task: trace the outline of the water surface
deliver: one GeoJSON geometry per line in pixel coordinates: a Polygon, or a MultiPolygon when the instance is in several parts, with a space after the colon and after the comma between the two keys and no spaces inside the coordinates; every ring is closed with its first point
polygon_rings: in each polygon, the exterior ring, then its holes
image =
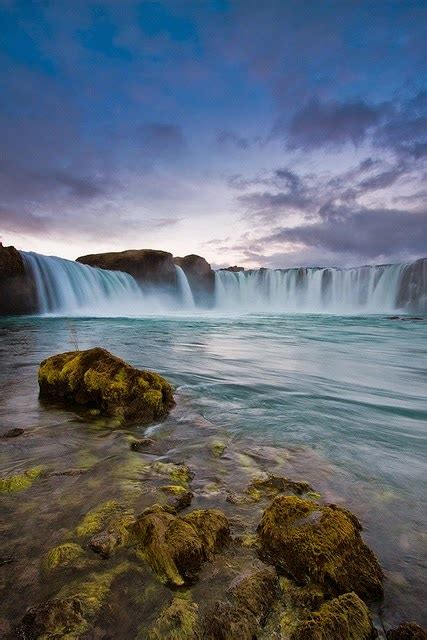
{"type": "MultiPolygon", "coordinates": [[[[20,426],[27,430],[25,436],[1,442],[1,474],[9,474],[42,463],[51,469],[92,468],[87,480],[72,478],[35,485],[27,492],[0,498],[9,522],[4,529],[5,553],[16,558],[16,562],[4,566],[6,588],[20,588],[19,600],[7,593],[5,618],[18,616],[43,595],[52,595],[53,585],[41,587],[36,565],[44,551],[61,540],[58,532],[74,526],[77,517],[101,500],[115,495],[115,482],[138,483],[138,472],[122,445],[126,432],[86,421],[65,410],[40,406],[36,379],[38,363],[49,355],[74,348],[71,342],[77,337],[79,349],[101,345],[136,366],[159,371],[177,387],[177,408],[161,428],[168,430],[185,423],[186,454],[209,433],[225,438],[237,449],[290,450],[289,464],[282,473],[307,478],[326,499],[349,506],[365,524],[365,537],[378,556],[386,572],[386,595],[382,617],[388,625],[406,618],[422,622],[425,543],[425,378],[426,323],[393,321],[379,316],[351,317],[302,315],[254,315],[230,317],[71,318],[12,318],[0,320],[0,431],[20,426]]],[[[202,466],[196,470],[197,482],[212,480],[202,466]]],[[[179,440],[174,445],[176,455],[184,451],[179,440]]]]}

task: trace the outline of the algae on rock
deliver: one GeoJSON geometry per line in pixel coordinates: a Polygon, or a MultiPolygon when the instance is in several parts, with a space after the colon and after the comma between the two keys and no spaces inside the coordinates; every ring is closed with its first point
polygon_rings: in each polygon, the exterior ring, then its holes
{"type": "Polygon", "coordinates": [[[177,586],[181,586],[194,580],[203,562],[207,560],[225,544],[229,536],[229,527],[228,522],[222,512],[214,510],[199,510],[182,517],[175,516],[159,505],[155,505],[141,513],[134,526],[133,534],[137,542],[137,555],[146,561],[162,582],[177,586]]]}
{"type": "Polygon", "coordinates": [[[163,609],[155,622],[149,629],[147,635],[143,632],[137,636],[138,638],[150,640],[194,640],[197,632],[198,614],[198,605],[189,600],[179,597],[174,597],[171,603],[163,609]]]}
{"type": "Polygon", "coordinates": [[[43,361],[40,366],[38,376],[40,391],[40,397],[73,405],[81,405],[91,409],[99,409],[102,414],[127,421],[137,421],[142,424],[148,423],[165,417],[174,404],[172,386],[158,374],[150,371],[140,371],[100,347],[84,351],[68,352],[52,356],[43,361]]]}
{"type": "Polygon", "coordinates": [[[353,592],[344,594],[324,603],[318,611],[309,614],[306,620],[300,623],[291,635],[290,640],[372,640],[378,636],[374,630],[369,611],[366,604],[353,592]]]}
{"type": "Polygon", "coordinates": [[[23,491],[31,487],[34,481],[42,476],[45,470],[45,466],[36,466],[22,473],[0,478],[0,492],[4,492],[6,493],[23,491]]]}
{"type": "Polygon", "coordinates": [[[345,509],[333,505],[319,506],[311,501],[292,496],[278,496],[264,512],[258,530],[263,555],[279,569],[292,576],[300,583],[311,582],[316,583],[332,596],[354,591],[364,600],[369,601],[381,598],[383,594],[382,581],[383,575],[379,564],[373,553],[363,541],[360,535],[361,525],[355,516],[345,509]]]}

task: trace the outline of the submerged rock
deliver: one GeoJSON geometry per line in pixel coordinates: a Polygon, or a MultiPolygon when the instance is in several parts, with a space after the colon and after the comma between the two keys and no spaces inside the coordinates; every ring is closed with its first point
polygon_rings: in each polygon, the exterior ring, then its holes
{"type": "Polygon", "coordinates": [[[400,624],[397,628],[393,630],[389,630],[386,635],[387,640],[427,640],[427,633],[422,627],[415,623],[404,622],[400,624]]]}
{"type": "Polygon", "coordinates": [[[25,433],[25,430],[21,428],[14,428],[10,429],[0,436],[1,439],[8,439],[17,437],[25,433]]]}
{"type": "Polygon", "coordinates": [[[141,514],[133,528],[133,532],[137,542],[137,554],[146,561],[162,582],[177,586],[181,586],[194,580],[203,562],[211,558],[229,539],[229,527],[227,519],[222,512],[212,509],[194,511],[184,517],[177,517],[159,505],[155,505],[141,514]]]}
{"type": "Polygon", "coordinates": [[[106,558],[110,556],[116,550],[131,543],[131,528],[135,521],[135,516],[127,510],[115,500],[111,500],[100,505],[87,513],[79,524],[76,529],[76,535],[85,538],[89,537],[88,546],[95,552],[106,558]]]}
{"type": "Polygon", "coordinates": [[[81,601],[77,598],[55,598],[28,609],[18,626],[16,630],[17,638],[24,640],[35,640],[55,638],[69,638],[70,640],[77,637],[87,629],[87,623],[83,614],[83,607],[81,601]]]}
{"type": "Polygon", "coordinates": [[[295,630],[291,633],[290,640],[372,640],[377,637],[370,617],[369,610],[363,601],[354,593],[347,593],[331,600],[322,605],[319,610],[309,615],[307,619],[300,623],[295,630]]]}
{"type": "Polygon", "coordinates": [[[130,442],[130,449],[138,452],[143,451],[154,444],[156,442],[152,439],[147,437],[146,437],[139,439],[135,439],[130,442]]]}
{"type": "Polygon", "coordinates": [[[128,421],[136,421],[140,423],[148,423],[165,417],[174,404],[172,387],[164,378],[153,372],[138,370],[100,347],[84,351],[76,351],[59,354],[46,359],[40,365],[38,377],[41,398],[63,402],[68,404],[100,409],[103,414],[128,421]]]}
{"type": "Polygon", "coordinates": [[[321,586],[327,594],[336,595],[354,591],[364,600],[369,601],[381,598],[383,594],[382,580],[383,576],[381,568],[373,553],[365,544],[360,535],[361,525],[355,516],[348,511],[334,505],[320,506],[310,501],[293,496],[278,496],[264,512],[258,530],[263,555],[279,569],[292,576],[299,583],[313,582],[321,586]]]}
{"type": "Polygon", "coordinates": [[[238,576],[230,586],[225,595],[228,601],[217,601],[205,616],[201,624],[201,637],[205,640],[251,640],[256,637],[272,608],[278,593],[278,580],[276,572],[272,568],[260,563],[260,566],[252,567],[243,574],[238,576]]]}
{"type": "Polygon", "coordinates": [[[168,498],[168,504],[174,508],[178,512],[190,506],[191,503],[194,496],[194,494],[181,485],[166,485],[159,488],[168,498]]]}
{"type": "Polygon", "coordinates": [[[38,466],[33,468],[29,469],[22,473],[0,478],[0,492],[18,492],[30,488],[34,482],[44,474],[45,470],[45,466],[38,466]]]}
{"type": "Polygon", "coordinates": [[[85,553],[82,547],[75,543],[68,542],[57,546],[50,550],[46,555],[43,562],[43,565],[46,570],[51,570],[60,567],[75,567],[80,565],[85,553]]]}
{"type": "Polygon", "coordinates": [[[312,487],[308,482],[302,481],[294,481],[288,478],[270,474],[265,478],[262,477],[254,479],[247,488],[246,493],[252,500],[257,501],[263,497],[269,497],[271,498],[281,493],[301,495],[314,491],[312,487]]]}
{"type": "Polygon", "coordinates": [[[178,597],[174,597],[172,601],[160,614],[156,621],[150,628],[148,634],[142,633],[138,635],[138,639],[146,638],[149,640],[192,640],[196,638],[198,615],[198,606],[190,600],[178,597]]]}

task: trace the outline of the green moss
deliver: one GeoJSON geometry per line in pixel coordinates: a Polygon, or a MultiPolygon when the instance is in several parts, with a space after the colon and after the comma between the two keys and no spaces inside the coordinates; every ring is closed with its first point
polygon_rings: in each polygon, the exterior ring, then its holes
{"type": "Polygon", "coordinates": [[[291,640],[370,640],[376,637],[367,606],[355,593],[346,593],[322,605],[318,612],[313,613],[294,630],[291,636],[291,640]]]}
{"type": "Polygon", "coordinates": [[[181,485],[167,485],[160,487],[160,490],[165,493],[175,496],[180,496],[186,493],[187,493],[187,489],[181,485]]]}
{"type": "Polygon", "coordinates": [[[230,539],[230,530],[228,521],[222,511],[215,509],[200,509],[190,512],[181,519],[193,527],[202,541],[208,558],[221,549],[230,539]]]}
{"type": "Polygon", "coordinates": [[[170,605],[163,609],[156,621],[151,627],[146,636],[144,631],[139,635],[137,639],[148,638],[148,640],[193,640],[196,634],[198,613],[198,607],[195,603],[179,597],[175,597],[172,601],[170,605]]]}
{"type": "Polygon", "coordinates": [[[60,567],[64,567],[73,566],[77,560],[84,556],[84,551],[81,546],[75,543],[64,543],[50,550],[46,555],[43,562],[44,569],[51,570],[60,567]]]}
{"type": "Polygon", "coordinates": [[[273,498],[279,494],[283,493],[287,494],[292,493],[297,495],[301,495],[308,492],[313,491],[311,486],[308,482],[291,480],[285,477],[276,476],[269,474],[266,478],[262,477],[254,479],[246,490],[246,494],[253,500],[257,502],[263,497],[273,498]]]}
{"type": "Polygon", "coordinates": [[[0,478],[0,492],[17,492],[22,491],[31,487],[35,480],[42,476],[45,470],[45,466],[38,466],[30,469],[21,474],[18,474],[2,478],[0,478]]]}
{"type": "Polygon", "coordinates": [[[196,510],[183,517],[177,517],[159,505],[154,505],[140,516],[134,528],[134,536],[137,541],[137,555],[146,561],[162,582],[177,586],[181,586],[192,581],[199,570],[203,562],[222,547],[229,538],[229,524],[223,513],[216,510],[196,510]]]}
{"type": "Polygon", "coordinates": [[[69,640],[77,640],[89,631],[91,622],[94,616],[99,613],[102,606],[109,595],[113,580],[132,567],[129,562],[125,562],[106,571],[99,573],[92,573],[88,577],[71,582],[62,588],[56,597],[33,607],[26,612],[18,628],[20,637],[29,638],[36,638],[40,640],[52,640],[62,638],[69,640]]]}
{"type": "Polygon", "coordinates": [[[211,451],[214,456],[215,457],[219,458],[223,455],[225,450],[226,450],[227,446],[224,442],[217,440],[216,440],[211,443],[210,448],[211,451]]]}
{"type": "Polygon", "coordinates": [[[110,500],[99,505],[95,508],[87,513],[76,528],[76,535],[79,537],[86,537],[98,533],[107,526],[108,523],[112,518],[120,513],[122,509],[121,505],[115,500],[110,500]]]}
{"type": "Polygon", "coordinates": [[[167,381],[157,374],[146,371],[139,371],[103,349],[97,348],[79,352],[69,352],[50,357],[41,363],[38,377],[41,397],[76,405],[84,405],[89,408],[99,409],[104,415],[125,420],[136,420],[140,423],[147,423],[165,416],[174,403],[172,388],[167,381]]]}
{"type": "Polygon", "coordinates": [[[183,464],[168,463],[164,463],[159,461],[160,462],[155,462],[152,466],[153,471],[162,475],[167,475],[176,482],[180,483],[185,486],[191,481],[194,476],[194,474],[190,471],[189,467],[183,464]]]}
{"type": "Polygon", "coordinates": [[[361,526],[356,517],[348,511],[332,505],[322,507],[311,501],[292,496],[278,496],[264,512],[258,530],[263,553],[273,560],[277,567],[291,574],[301,583],[311,581],[328,589],[332,595],[354,591],[364,599],[370,600],[382,597],[382,571],[372,551],[365,545],[360,536],[361,526]]]}

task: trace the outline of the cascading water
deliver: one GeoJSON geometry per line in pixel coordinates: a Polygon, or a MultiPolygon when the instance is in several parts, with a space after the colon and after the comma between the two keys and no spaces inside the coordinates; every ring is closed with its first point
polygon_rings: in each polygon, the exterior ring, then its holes
{"type": "MultiPolygon", "coordinates": [[[[288,313],[301,312],[347,314],[356,313],[384,313],[400,311],[427,313],[427,260],[419,260],[412,263],[392,265],[366,266],[347,269],[321,268],[264,269],[235,272],[220,270],[215,273],[215,296],[212,309],[220,313],[288,313]]],[[[132,276],[123,272],[106,270],[59,258],[21,252],[26,267],[34,282],[38,301],[38,311],[43,314],[72,315],[131,316],[171,313],[194,313],[196,309],[192,291],[183,268],[176,265],[176,288],[151,287],[142,288],[132,276]]]]}
{"type": "Polygon", "coordinates": [[[183,269],[179,266],[175,264],[175,268],[177,276],[178,290],[181,292],[182,302],[185,308],[190,310],[195,308],[195,304],[193,295],[187,278],[183,269]]]}
{"type": "Polygon", "coordinates": [[[392,312],[399,308],[398,301],[402,277],[408,265],[399,264],[395,265],[367,266],[348,269],[316,268],[282,269],[265,269],[234,272],[223,270],[216,272],[216,308],[225,311],[239,310],[249,312],[323,312],[347,314],[352,313],[375,313],[392,312]]]}
{"type": "Polygon", "coordinates": [[[177,290],[174,295],[159,289],[144,293],[135,279],[127,273],[96,268],[58,257],[46,256],[31,252],[21,252],[27,270],[33,279],[37,293],[38,311],[43,314],[76,315],[99,315],[103,316],[122,315],[140,315],[194,309],[194,302],[189,284],[183,270],[177,266],[177,290]]]}

